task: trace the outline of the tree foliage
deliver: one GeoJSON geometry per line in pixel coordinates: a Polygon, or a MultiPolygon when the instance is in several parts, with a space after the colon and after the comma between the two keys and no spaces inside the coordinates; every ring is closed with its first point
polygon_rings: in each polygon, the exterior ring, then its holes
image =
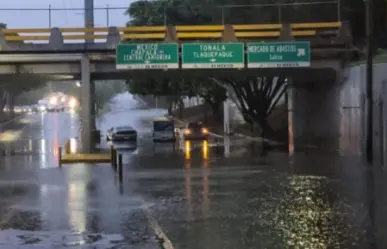
{"type": "Polygon", "coordinates": [[[96,81],[95,84],[95,102],[97,110],[102,110],[105,105],[117,94],[125,92],[127,89],[126,85],[124,81],[116,80],[106,80],[104,81],[96,81]]]}
{"type": "Polygon", "coordinates": [[[165,96],[169,96],[173,103],[174,102],[178,101],[182,97],[191,97],[198,96],[204,99],[206,103],[210,106],[215,114],[219,114],[219,106],[226,98],[226,92],[225,88],[218,85],[212,82],[207,78],[190,78],[170,79],[166,78],[162,79],[155,79],[139,81],[128,81],[128,89],[131,94],[144,95],[165,96]]]}
{"type": "MultiPolygon", "coordinates": [[[[126,13],[131,18],[127,25],[189,25],[212,24],[251,24],[270,23],[325,22],[337,21],[338,15],[336,7],[331,4],[315,4],[309,5],[303,4],[288,5],[290,3],[306,2],[302,0],[267,0],[258,4],[279,4],[286,3],[286,6],[255,7],[251,5],[256,5],[258,1],[250,0],[156,0],[151,1],[142,0],[131,3],[126,13]],[[227,5],[234,5],[234,7],[224,7],[227,5]],[[250,5],[246,7],[241,5],[250,5]]],[[[262,77],[251,78],[228,78],[224,79],[216,78],[209,79],[197,77],[193,78],[176,80],[168,79],[144,81],[130,81],[129,86],[129,91],[134,94],[150,95],[189,96],[195,95],[200,96],[215,109],[226,97],[225,87],[231,89],[235,96],[243,116],[247,122],[259,124],[263,132],[270,133],[271,129],[268,124],[268,118],[280,100],[284,96],[287,86],[286,79],[281,77],[262,77]]],[[[357,44],[363,44],[365,35],[365,8],[363,0],[342,0],[339,8],[341,19],[350,21],[353,36],[357,44]]],[[[386,0],[373,0],[374,17],[373,22],[379,25],[374,25],[374,34],[379,46],[386,47],[386,0]]]]}
{"type": "Polygon", "coordinates": [[[268,119],[281,99],[283,98],[287,88],[287,79],[283,77],[252,77],[240,79],[229,77],[221,80],[231,87],[238,101],[239,107],[244,118],[248,122],[252,124],[259,124],[262,133],[269,133],[269,135],[273,135],[273,131],[268,123],[268,119]]]}
{"type": "Polygon", "coordinates": [[[0,94],[9,94],[13,96],[15,104],[25,105],[28,104],[33,104],[34,99],[36,99],[36,96],[39,96],[40,91],[45,85],[45,81],[41,78],[36,76],[32,76],[22,82],[18,81],[7,82],[0,85],[0,94]]]}
{"type": "MultiPolygon", "coordinates": [[[[130,18],[128,25],[162,25],[166,24],[177,25],[220,24],[251,24],[287,22],[289,23],[308,22],[324,22],[337,21],[338,15],[337,4],[327,0],[326,1],[332,3],[323,3],[324,1],[309,1],[312,2],[319,2],[322,4],[297,4],[300,3],[305,3],[305,0],[272,0],[260,1],[259,4],[288,4],[281,7],[275,6],[258,7],[256,0],[156,0],[150,1],[144,0],[140,0],[135,2],[131,3],[126,13],[130,18]],[[297,3],[292,6],[291,3],[297,3]]],[[[364,0],[341,0],[339,8],[341,20],[348,20],[351,26],[353,35],[356,43],[364,43],[365,35],[365,5],[364,0]]],[[[376,43],[381,47],[385,48],[387,45],[386,39],[387,25],[387,7],[386,0],[373,0],[373,11],[374,35],[376,43]]]]}

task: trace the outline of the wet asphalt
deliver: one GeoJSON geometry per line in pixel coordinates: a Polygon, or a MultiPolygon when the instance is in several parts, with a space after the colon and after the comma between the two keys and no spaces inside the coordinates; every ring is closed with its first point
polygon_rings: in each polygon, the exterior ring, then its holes
{"type": "MultiPolygon", "coordinates": [[[[314,150],[298,152],[290,157],[288,152],[282,149],[263,150],[260,144],[237,138],[212,138],[207,142],[191,142],[179,141],[174,144],[162,144],[154,145],[151,139],[151,118],[163,114],[165,110],[135,109],[113,110],[98,120],[97,127],[103,131],[115,125],[130,124],[136,128],[139,134],[137,146],[120,144],[119,153],[123,153],[124,169],[124,179],[122,184],[118,183],[117,175],[109,164],[75,164],[58,167],[56,148],[70,138],[79,139],[79,120],[76,114],[64,113],[27,114],[0,128],[0,248],[192,248],[196,249],[299,248],[387,248],[385,241],[386,223],[385,212],[386,186],[383,173],[371,176],[358,157],[314,150]],[[168,241],[163,245],[161,238],[168,241]]],[[[109,148],[103,137],[101,147],[109,148]]]]}

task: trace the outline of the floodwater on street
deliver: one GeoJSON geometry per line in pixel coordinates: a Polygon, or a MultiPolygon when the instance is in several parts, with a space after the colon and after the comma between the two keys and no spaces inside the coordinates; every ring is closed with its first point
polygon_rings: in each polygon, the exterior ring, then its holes
{"type": "MultiPolygon", "coordinates": [[[[385,216],[386,188],[383,174],[372,175],[357,157],[336,155],[331,152],[307,150],[289,156],[288,152],[279,149],[267,151],[263,150],[261,145],[241,138],[212,138],[207,142],[188,142],[180,140],[173,144],[166,143],[154,145],[151,136],[152,118],[166,114],[164,109],[148,109],[138,106],[130,95],[121,95],[106,114],[98,120],[97,127],[104,133],[112,126],[131,124],[139,133],[138,142],[136,147],[120,147],[119,152],[123,154],[124,168],[124,180],[120,185],[116,173],[109,164],[78,164],[58,166],[58,146],[63,146],[69,138],[79,141],[79,121],[76,113],[46,113],[28,114],[0,127],[0,248],[99,248],[103,249],[116,248],[237,249],[258,248],[313,248],[387,248],[385,235],[387,225],[385,216]]],[[[101,146],[105,148],[109,147],[103,134],[101,146]]]]}

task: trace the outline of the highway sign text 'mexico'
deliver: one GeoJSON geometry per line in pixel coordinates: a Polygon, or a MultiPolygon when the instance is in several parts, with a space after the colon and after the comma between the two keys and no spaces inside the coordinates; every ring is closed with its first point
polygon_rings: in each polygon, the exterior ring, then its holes
{"type": "Polygon", "coordinates": [[[119,69],[175,69],[179,68],[178,51],[178,44],[174,43],[152,43],[147,44],[119,44],[116,49],[116,68],[119,69]]]}
{"type": "Polygon", "coordinates": [[[182,45],[182,68],[185,69],[204,68],[202,69],[219,68],[217,69],[226,68],[244,68],[244,43],[187,43],[182,45]]]}
{"type": "Polygon", "coordinates": [[[311,55],[309,42],[275,42],[271,43],[247,43],[248,63],[248,68],[269,68],[292,67],[310,67],[310,57],[311,55]]]}

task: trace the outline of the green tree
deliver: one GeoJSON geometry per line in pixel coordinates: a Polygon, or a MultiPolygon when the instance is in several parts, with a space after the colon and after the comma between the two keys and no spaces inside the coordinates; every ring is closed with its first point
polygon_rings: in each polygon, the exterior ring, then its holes
{"type": "Polygon", "coordinates": [[[102,110],[106,104],[108,104],[113,97],[120,93],[127,91],[127,87],[124,81],[112,80],[108,81],[96,81],[95,84],[95,102],[97,109],[98,110],[102,110]]]}
{"type": "Polygon", "coordinates": [[[192,84],[187,84],[186,80],[179,78],[181,79],[156,78],[158,79],[152,78],[153,79],[137,80],[131,80],[127,82],[128,86],[128,90],[131,94],[136,95],[151,95],[159,97],[162,96],[166,96],[169,102],[169,106],[168,111],[170,115],[172,112],[172,106],[177,103],[178,103],[181,108],[183,104],[182,97],[185,96],[193,97],[195,95],[192,84]]]}
{"type": "Polygon", "coordinates": [[[238,105],[243,116],[246,122],[259,125],[261,136],[267,136],[274,137],[275,133],[268,123],[268,119],[281,99],[285,95],[287,87],[287,79],[283,77],[253,77],[237,79],[237,78],[228,77],[221,80],[232,88],[238,101],[238,105]]]}
{"type": "Polygon", "coordinates": [[[189,81],[193,86],[193,91],[194,95],[198,96],[204,99],[206,104],[208,104],[211,108],[213,112],[214,116],[219,116],[217,117],[221,118],[221,108],[223,103],[227,98],[227,91],[225,87],[216,83],[212,80],[209,78],[200,77],[202,78],[197,78],[193,80],[189,81]]]}

